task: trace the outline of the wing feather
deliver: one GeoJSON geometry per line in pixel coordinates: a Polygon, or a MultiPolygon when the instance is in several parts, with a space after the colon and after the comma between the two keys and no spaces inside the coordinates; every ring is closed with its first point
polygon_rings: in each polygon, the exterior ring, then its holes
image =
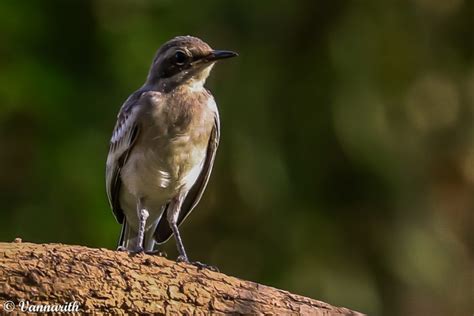
{"type": "Polygon", "coordinates": [[[128,98],[123,105],[118,115],[117,122],[112,134],[106,167],[106,189],[109,202],[113,212],[118,222],[123,224],[124,214],[119,202],[119,194],[121,186],[120,172],[128,157],[139,134],[139,128],[136,117],[138,112],[137,105],[144,91],[137,91],[128,98]]]}

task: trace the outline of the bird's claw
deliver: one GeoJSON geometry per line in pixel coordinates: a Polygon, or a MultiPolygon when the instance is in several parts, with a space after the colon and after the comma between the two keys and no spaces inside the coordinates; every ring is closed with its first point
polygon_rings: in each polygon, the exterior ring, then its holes
{"type": "Polygon", "coordinates": [[[195,266],[199,269],[198,270],[206,269],[210,270],[214,272],[220,272],[218,268],[214,266],[205,264],[198,261],[196,261],[190,262],[187,257],[181,256],[181,255],[175,260],[178,262],[182,262],[190,264],[195,266]]]}
{"type": "Polygon", "coordinates": [[[130,251],[130,254],[135,254],[133,255],[144,253],[144,248],[141,246],[139,246],[134,249],[130,251]]]}
{"type": "Polygon", "coordinates": [[[190,263],[188,258],[186,257],[188,256],[179,255],[176,260],[178,262],[190,263]]]}
{"type": "Polygon", "coordinates": [[[207,269],[212,271],[215,272],[219,272],[219,269],[215,266],[210,265],[202,263],[198,261],[194,261],[196,262],[191,262],[192,265],[196,266],[199,270],[203,269],[207,269]]]}
{"type": "Polygon", "coordinates": [[[131,250],[130,250],[123,246],[118,246],[116,251],[130,252],[128,253],[133,254],[137,254],[144,253],[144,248],[140,246],[137,246],[135,249],[131,250]]]}

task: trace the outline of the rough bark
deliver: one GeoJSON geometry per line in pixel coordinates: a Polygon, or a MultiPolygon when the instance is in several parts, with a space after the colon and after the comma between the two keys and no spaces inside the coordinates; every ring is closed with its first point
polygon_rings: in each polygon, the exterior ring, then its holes
{"type": "Polygon", "coordinates": [[[74,301],[79,302],[81,312],[90,313],[133,314],[142,313],[175,315],[242,314],[261,314],[284,315],[291,314],[314,315],[362,315],[345,308],[335,307],[323,302],[252,282],[242,280],[205,269],[198,269],[192,265],[171,261],[161,257],[142,254],[134,255],[116,251],[58,244],[41,244],[23,243],[19,241],[12,243],[0,243],[0,312],[7,300],[15,303],[17,312],[22,300],[31,304],[62,304],[74,301]]]}

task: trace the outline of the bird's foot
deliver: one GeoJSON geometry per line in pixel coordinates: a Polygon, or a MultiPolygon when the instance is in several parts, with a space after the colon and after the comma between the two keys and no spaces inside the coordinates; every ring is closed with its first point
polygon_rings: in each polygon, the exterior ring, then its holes
{"type": "Polygon", "coordinates": [[[199,269],[198,270],[204,269],[208,269],[215,272],[219,272],[219,270],[217,267],[210,265],[205,264],[198,261],[196,261],[190,262],[188,258],[184,256],[180,255],[177,259],[176,261],[179,262],[184,262],[195,266],[199,269]]]}
{"type": "Polygon", "coordinates": [[[185,256],[181,255],[177,257],[176,261],[179,262],[190,263],[188,258],[186,257],[188,256],[185,256]]]}
{"type": "Polygon", "coordinates": [[[127,252],[131,254],[135,254],[144,253],[144,248],[142,246],[138,246],[135,248],[130,250],[124,246],[118,246],[116,251],[120,251],[127,252]]]}
{"type": "Polygon", "coordinates": [[[216,272],[220,272],[218,268],[215,266],[210,265],[202,263],[198,261],[193,261],[195,262],[190,262],[190,263],[198,268],[198,270],[205,269],[212,270],[210,271],[216,272]]]}
{"type": "Polygon", "coordinates": [[[157,250],[152,250],[154,251],[149,251],[145,252],[146,254],[162,257],[167,258],[167,253],[165,251],[157,250]]]}
{"type": "Polygon", "coordinates": [[[134,255],[144,253],[144,248],[141,246],[137,246],[136,248],[129,251],[130,254],[136,254],[134,255]]]}

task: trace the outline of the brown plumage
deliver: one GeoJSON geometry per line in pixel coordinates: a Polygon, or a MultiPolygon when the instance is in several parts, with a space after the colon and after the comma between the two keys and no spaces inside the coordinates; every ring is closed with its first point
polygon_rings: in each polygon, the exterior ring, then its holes
{"type": "Polygon", "coordinates": [[[236,56],[233,52],[212,50],[209,45],[197,38],[189,36],[179,36],[162,45],[154,58],[146,83],[128,98],[119,112],[117,123],[112,136],[107,160],[106,183],[108,198],[116,218],[122,225],[122,231],[119,243],[119,249],[135,252],[154,250],[155,243],[163,243],[174,233],[181,260],[188,261],[179,232],[178,227],[200,200],[210,176],[219,140],[219,117],[216,104],[211,94],[203,86],[215,62],[220,59],[236,56]]]}

